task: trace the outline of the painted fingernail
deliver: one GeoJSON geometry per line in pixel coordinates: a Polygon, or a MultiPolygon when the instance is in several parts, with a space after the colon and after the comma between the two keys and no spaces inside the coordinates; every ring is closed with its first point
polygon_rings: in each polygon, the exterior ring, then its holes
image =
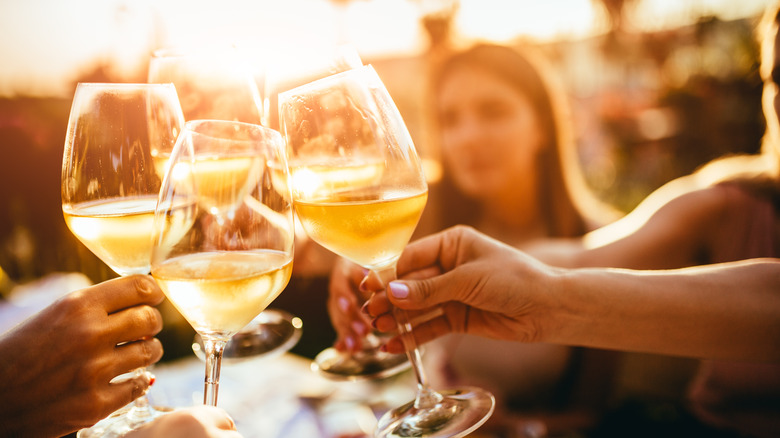
{"type": "Polygon", "coordinates": [[[403,299],[408,297],[409,293],[409,288],[406,284],[402,283],[391,282],[389,285],[389,289],[392,296],[396,298],[403,299]]]}
{"type": "Polygon", "coordinates": [[[358,288],[360,291],[365,293],[368,292],[368,287],[367,289],[366,283],[368,279],[368,277],[364,277],[364,278],[360,283],[358,286],[358,288]]]}
{"type": "Polygon", "coordinates": [[[355,342],[353,338],[352,337],[348,337],[345,339],[345,343],[348,350],[352,350],[354,348],[355,342]]]}
{"type": "Polygon", "coordinates": [[[368,308],[369,304],[367,300],[361,307],[361,312],[366,315],[371,316],[371,315],[368,308]]]}
{"type": "Polygon", "coordinates": [[[346,312],[349,308],[349,302],[346,298],[342,297],[338,297],[338,305],[340,309],[344,312],[346,312]]]}
{"type": "Polygon", "coordinates": [[[353,321],[351,325],[352,325],[352,329],[359,335],[361,336],[365,334],[366,330],[366,328],[364,324],[358,321],[353,321]]]}
{"type": "Polygon", "coordinates": [[[156,377],[153,375],[152,375],[149,381],[149,386],[153,386],[156,380],[156,377]]]}

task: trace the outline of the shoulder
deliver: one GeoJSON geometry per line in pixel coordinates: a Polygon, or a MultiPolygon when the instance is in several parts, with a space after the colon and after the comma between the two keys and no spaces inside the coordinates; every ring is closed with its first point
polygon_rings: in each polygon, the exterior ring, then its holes
{"type": "Polygon", "coordinates": [[[719,187],[703,185],[693,176],[689,175],[672,181],[657,189],[647,197],[633,210],[621,219],[609,225],[590,233],[586,237],[586,246],[591,247],[600,246],[633,235],[654,235],[661,231],[665,234],[674,234],[678,231],[688,233],[689,237],[693,235],[692,231],[701,231],[709,225],[717,222],[728,205],[728,193],[719,187]]]}

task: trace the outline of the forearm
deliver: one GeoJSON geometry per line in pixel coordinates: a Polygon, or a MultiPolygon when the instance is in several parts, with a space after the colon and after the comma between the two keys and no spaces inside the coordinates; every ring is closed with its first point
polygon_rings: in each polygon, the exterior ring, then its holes
{"type": "Polygon", "coordinates": [[[561,270],[555,277],[552,288],[556,299],[543,341],[623,350],[706,358],[780,361],[780,260],[763,259],[719,265],[664,271],[636,271],[612,269],[561,270]]]}

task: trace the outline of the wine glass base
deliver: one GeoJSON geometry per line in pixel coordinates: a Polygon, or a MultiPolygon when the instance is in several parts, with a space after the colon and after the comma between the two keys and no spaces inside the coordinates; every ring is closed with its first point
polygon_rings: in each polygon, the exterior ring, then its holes
{"type": "MultiPolygon", "coordinates": [[[[245,327],[233,336],[227,344],[223,353],[223,363],[234,363],[261,357],[265,358],[277,356],[288,351],[296,345],[302,336],[302,321],[288,312],[277,309],[269,309],[262,312],[245,327]]],[[[205,352],[201,336],[196,333],[192,346],[193,351],[200,359],[205,361],[205,352]]]]}
{"type": "Polygon", "coordinates": [[[77,438],[119,438],[153,420],[173,410],[173,408],[156,406],[144,408],[141,413],[133,413],[138,409],[132,404],[127,406],[116,411],[89,428],[79,430],[77,434],[77,438]]]}
{"type": "Polygon", "coordinates": [[[377,379],[388,377],[404,371],[412,367],[405,354],[392,354],[373,349],[369,349],[353,353],[340,352],[334,348],[327,348],[317,355],[311,365],[313,371],[331,380],[346,381],[377,379]]]}
{"type": "Polygon", "coordinates": [[[444,398],[432,408],[422,409],[416,408],[414,401],[389,411],[380,418],[374,436],[378,438],[436,437],[443,438],[463,437],[479,428],[492,414],[495,407],[495,400],[492,394],[482,389],[473,387],[465,387],[438,392],[444,398]]]}

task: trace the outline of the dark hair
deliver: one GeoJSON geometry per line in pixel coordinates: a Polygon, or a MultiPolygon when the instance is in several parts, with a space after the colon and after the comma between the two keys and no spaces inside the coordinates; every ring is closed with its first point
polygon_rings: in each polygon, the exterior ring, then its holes
{"type": "Polygon", "coordinates": [[[714,159],[702,165],[694,174],[698,185],[707,186],[727,182],[735,183],[756,194],[772,198],[780,209],[780,129],[777,112],[774,105],[774,96],[766,93],[766,87],[776,84],[777,78],[773,78],[776,37],[780,23],[780,1],[776,1],[766,8],[756,28],[756,37],[761,48],[760,71],[765,90],[762,96],[762,106],[765,122],[765,129],[759,154],[744,154],[728,155],[714,159]]]}
{"type": "MultiPolygon", "coordinates": [[[[548,235],[552,237],[567,237],[580,236],[591,229],[604,224],[594,218],[586,218],[585,213],[590,207],[585,206],[590,195],[582,178],[571,130],[566,100],[561,88],[552,83],[553,77],[546,64],[528,48],[518,49],[494,44],[480,43],[464,51],[454,53],[440,64],[432,77],[432,91],[435,96],[441,85],[450,73],[464,67],[481,69],[508,84],[529,99],[536,113],[548,144],[543,146],[537,158],[540,211],[546,225],[548,235]]],[[[439,213],[447,226],[459,223],[473,224],[476,209],[474,203],[456,190],[445,168],[439,189],[444,211],[439,213]]]]}

